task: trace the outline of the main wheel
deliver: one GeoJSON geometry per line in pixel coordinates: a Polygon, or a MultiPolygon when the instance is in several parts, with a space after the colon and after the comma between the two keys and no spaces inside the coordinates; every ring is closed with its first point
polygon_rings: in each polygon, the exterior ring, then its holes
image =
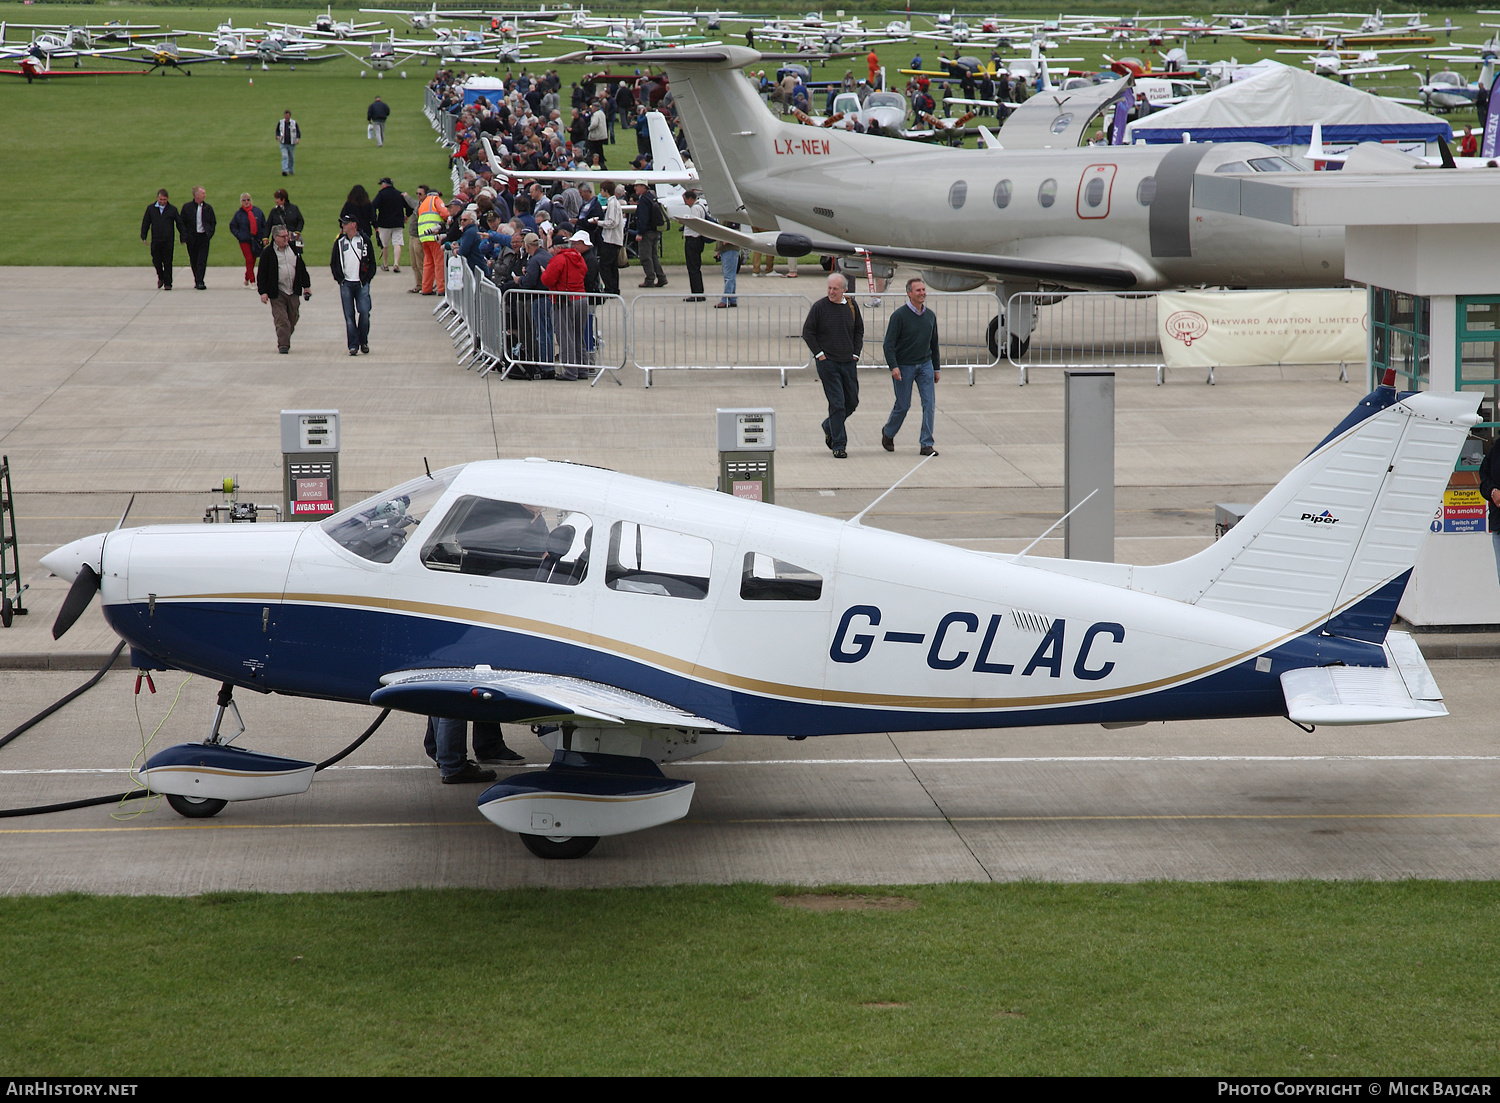
{"type": "Polygon", "coordinates": [[[1000,323],[999,316],[990,320],[986,336],[989,353],[992,358],[998,358],[999,346],[999,340],[998,336],[1000,323]]]}
{"type": "Polygon", "coordinates": [[[599,836],[551,837],[523,833],[520,837],[524,844],[534,855],[546,859],[570,859],[582,857],[591,851],[598,843],[599,836]]]}
{"type": "Polygon", "coordinates": [[[167,803],[178,813],[187,818],[211,818],[223,810],[227,805],[227,800],[212,798],[198,798],[175,794],[166,794],[167,803]]]}

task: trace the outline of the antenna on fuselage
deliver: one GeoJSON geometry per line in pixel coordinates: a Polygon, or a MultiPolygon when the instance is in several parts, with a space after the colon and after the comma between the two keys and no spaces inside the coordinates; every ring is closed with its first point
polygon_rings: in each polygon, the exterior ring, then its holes
{"type": "Polygon", "coordinates": [[[435,481],[430,469],[427,458],[424,455],[423,459],[424,465],[424,469],[429,479],[435,481]]]}
{"type": "Polygon", "coordinates": [[[1061,524],[1097,493],[1099,488],[1096,488],[1087,495],[1026,547],[1014,557],[1013,561],[1018,562],[1034,547],[1053,531],[1057,526],[1061,524]]]}
{"type": "Polygon", "coordinates": [[[922,460],[905,475],[846,523],[853,525],[859,525],[862,519],[870,510],[915,473],[920,467],[934,457],[928,456],[922,460]]]}

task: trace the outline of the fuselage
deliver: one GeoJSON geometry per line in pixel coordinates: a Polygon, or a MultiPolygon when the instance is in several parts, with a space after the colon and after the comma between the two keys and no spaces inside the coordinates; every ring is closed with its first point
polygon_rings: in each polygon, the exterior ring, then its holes
{"type": "Polygon", "coordinates": [[[366,703],[386,673],[414,668],[487,666],[585,678],[636,691],[745,733],[791,735],[1279,714],[1285,710],[1278,675],[1290,667],[1337,660],[1384,666],[1380,646],[1308,636],[1309,626],[1288,629],[1011,560],[709,492],[570,465],[537,461],[486,461],[441,474],[440,485],[406,484],[319,525],[176,526],[123,530],[101,537],[106,619],[136,650],[137,665],[178,667],[256,690],[366,703]],[[483,512],[546,511],[556,548],[542,556],[545,525],[529,551],[499,547],[498,528],[474,528],[483,512]]]}

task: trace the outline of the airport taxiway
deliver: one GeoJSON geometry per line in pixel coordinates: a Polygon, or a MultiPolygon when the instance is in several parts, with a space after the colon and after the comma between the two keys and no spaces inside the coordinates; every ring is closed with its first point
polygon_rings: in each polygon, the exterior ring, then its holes
{"type": "MultiPolygon", "coordinates": [[[[720,752],[667,768],[700,784],[687,821],[603,842],[580,862],[542,862],[476,812],[477,787],[443,787],[420,750],[420,719],[394,714],[372,740],[301,796],[233,805],[213,821],[189,821],[141,802],[0,822],[0,891],[15,893],[369,889],[446,885],[605,885],[750,880],[808,883],[877,883],[1028,878],[1078,880],[1500,876],[1500,749],[1491,719],[1493,660],[1434,661],[1451,716],[1418,724],[1302,732],[1283,719],[1193,722],[1110,731],[1084,727],[783,740],[736,738],[720,752]]],[[[278,410],[329,406],[343,411],[345,503],[437,466],[500,455],[568,458],[658,478],[712,485],[715,406],[773,406],[779,414],[778,501],[836,517],[855,514],[916,463],[914,423],[893,456],[878,447],[889,396],[883,373],[866,373],[848,461],[833,461],[821,442],[822,390],[809,373],[778,389],[774,372],[660,373],[649,390],[627,369],[623,386],[481,380],[454,365],[448,341],[404,278],[377,279],[370,357],[349,358],[332,283],[318,276],[290,357],[276,356],[268,312],[230,269],[211,269],[209,292],[153,292],[150,269],[0,269],[0,314],[8,354],[0,367],[0,449],[12,462],[30,615],[0,633],[0,733],[71,689],[115,642],[95,607],[59,642],[48,631],[66,587],[37,568],[38,555],[67,540],[113,526],[133,493],[132,523],[199,520],[224,475],[238,475],[251,501],[279,500],[278,410]]],[[[1117,559],[1156,563],[1189,554],[1211,541],[1215,501],[1255,501],[1348,411],[1365,390],[1329,369],[1222,369],[1217,383],[1121,373],[1117,393],[1117,559]]],[[[939,384],[938,456],[871,514],[867,523],[989,550],[1019,550],[1057,517],[1062,472],[1060,380],[1036,376],[1022,389],[1004,367],[939,384]]],[[[18,807],[123,790],[142,736],[161,722],[184,677],[158,675],[156,695],[133,696],[134,674],[116,669],[97,688],[0,751],[0,807],[18,807]]],[[[374,717],[371,708],[242,694],[247,746],[319,759],[343,747],[374,717]]],[[[192,678],[152,747],[202,737],[216,687],[192,678]]],[[[1427,639],[1428,654],[1496,655],[1493,639],[1427,639]]],[[[547,756],[523,728],[506,733],[535,767],[547,756]]]]}

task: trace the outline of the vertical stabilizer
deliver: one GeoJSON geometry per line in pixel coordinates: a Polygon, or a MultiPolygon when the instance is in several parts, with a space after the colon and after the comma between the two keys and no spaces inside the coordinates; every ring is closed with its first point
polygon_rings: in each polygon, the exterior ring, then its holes
{"type": "MultiPolygon", "coordinates": [[[[1412,569],[1469,428],[1475,423],[1479,394],[1424,392],[1399,397],[1392,388],[1382,386],[1365,398],[1353,412],[1228,533],[1203,552],[1173,564],[1133,568],[1130,587],[1290,629],[1305,629],[1323,624],[1377,595],[1376,606],[1388,604],[1385,591],[1412,569]]],[[[1351,628],[1350,635],[1367,634],[1367,626],[1351,628]]]]}

